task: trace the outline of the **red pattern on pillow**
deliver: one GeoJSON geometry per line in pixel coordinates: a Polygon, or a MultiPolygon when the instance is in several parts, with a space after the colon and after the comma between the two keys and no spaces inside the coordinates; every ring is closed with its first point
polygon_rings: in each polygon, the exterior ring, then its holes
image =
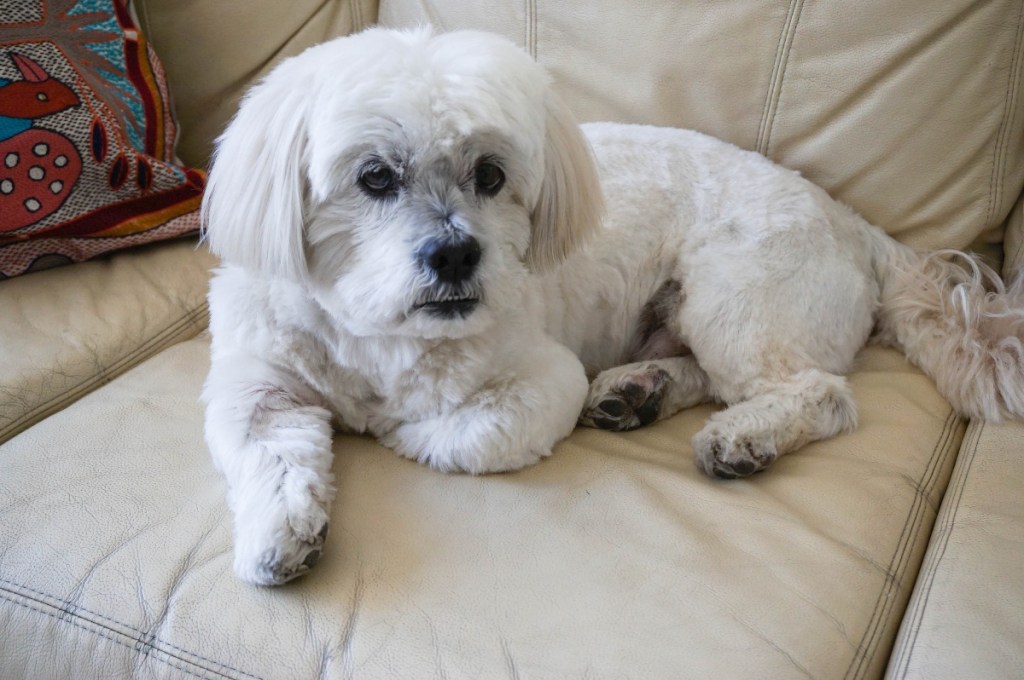
{"type": "Polygon", "coordinates": [[[206,178],[202,172],[183,167],[173,155],[177,129],[170,104],[166,79],[160,63],[134,23],[125,0],[7,0],[0,5],[0,279],[59,264],[86,260],[108,251],[197,232],[199,224],[198,208],[206,178]]]}

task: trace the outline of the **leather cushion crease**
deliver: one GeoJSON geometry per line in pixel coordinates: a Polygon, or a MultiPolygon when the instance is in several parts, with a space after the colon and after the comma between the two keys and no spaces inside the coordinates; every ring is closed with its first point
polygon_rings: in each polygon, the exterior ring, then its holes
{"type": "MultiPolygon", "coordinates": [[[[214,258],[188,238],[0,282],[0,678],[153,678],[638,677],[998,678],[1024,676],[1024,570],[1021,424],[967,424],[956,417],[928,379],[894,351],[868,346],[850,377],[861,420],[856,432],[809,446],[746,481],[711,481],[694,466],[689,441],[713,409],[702,407],[625,435],[579,429],[542,463],[513,474],[478,477],[440,474],[396,456],[366,437],[336,436],[334,470],[338,488],[328,546],[314,572],[280,589],[253,588],[234,577],[226,490],[203,441],[200,391],[210,360],[205,295],[214,258]]],[[[449,2],[393,0],[183,3],[178,0],[138,0],[132,7],[165,68],[181,125],[178,152],[188,165],[201,168],[242,93],[276,63],[314,43],[374,24],[486,29],[505,35],[538,57],[577,117],[695,128],[765,154],[807,176],[902,240],[920,247],[981,247],[1002,255],[1005,276],[1024,272],[1024,0],[723,2],[449,2]]]]}

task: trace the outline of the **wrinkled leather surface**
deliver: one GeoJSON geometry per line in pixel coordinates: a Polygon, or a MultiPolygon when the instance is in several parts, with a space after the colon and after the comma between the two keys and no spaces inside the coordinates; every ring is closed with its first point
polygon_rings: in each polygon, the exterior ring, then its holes
{"type": "Polygon", "coordinates": [[[550,69],[572,109],[585,120],[605,119],[695,128],[768,155],[787,166],[797,169],[882,227],[914,246],[963,248],[980,238],[1000,241],[1001,226],[1024,184],[1024,1],[1006,0],[979,3],[968,0],[773,2],[738,0],[711,3],[656,0],[639,5],[614,1],[495,3],[381,0],[380,22],[403,27],[429,21],[445,29],[472,27],[500,32],[526,47],[550,69]]]}
{"type": "Polygon", "coordinates": [[[216,261],[191,238],[132,250],[80,264],[40,272],[0,282],[0,442],[63,407],[147,357],[200,332],[207,324],[206,294],[210,268],[216,261]]]}
{"type": "Polygon", "coordinates": [[[926,378],[889,350],[869,349],[852,379],[863,422],[857,432],[782,459],[768,472],[745,481],[717,482],[696,471],[687,441],[710,411],[705,407],[628,435],[579,429],[551,458],[522,472],[478,478],[435,473],[359,437],[340,437],[335,444],[338,502],[334,508],[328,552],[310,576],[276,590],[242,584],[231,572],[230,524],[222,481],[213,470],[202,440],[199,392],[208,363],[208,342],[201,336],[168,349],[0,446],[0,677],[404,678],[409,677],[751,677],[874,677],[882,672],[964,429],[926,378]]]}
{"type": "Polygon", "coordinates": [[[969,428],[932,535],[931,543],[887,672],[888,677],[936,680],[963,678],[1024,678],[1024,569],[1021,562],[1024,555],[1024,465],[1024,423],[1000,424],[974,424],[969,428]]]}

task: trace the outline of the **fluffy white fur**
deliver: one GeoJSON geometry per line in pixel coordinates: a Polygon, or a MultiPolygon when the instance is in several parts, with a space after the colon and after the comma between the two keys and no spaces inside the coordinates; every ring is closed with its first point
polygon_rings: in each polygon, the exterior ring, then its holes
{"type": "Polygon", "coordinates": [[[480,473],[511,470],[536,462],[580,423],[627,430],[709,399],[726,404],[692,440],[700,469],[723,478],[749,475],[804,444],[855,427],[856,411],[844,374],[874,329],[928,372],[961,413],[988,418],[1024,415],[1024,298],[1020,284],[1008,291],[993,273],[968,257],[965,267],[903,247],[797,175],[723,142],[689,131],[607,124],[578,127],[552,94],[544,71],[512,43],[485,33],[375,30],[323,44],[283,63],[249,93],[218,145],[204,208],[209,244],[224,260],[210,288],[212,363],[205,390],[207,442],[228,483],[235,518],[236,570],[243,579],[262,584],[279,584],[312,568],[322,550],[333,493],[331,428],[370,433],[400,454],[440,469],[480,473]],[[423,256],[433,244],[471,238],[479,245],[472,273],[452,284],[423,256]],[[493,166],[504,179],[494,190],[493,166]]]}

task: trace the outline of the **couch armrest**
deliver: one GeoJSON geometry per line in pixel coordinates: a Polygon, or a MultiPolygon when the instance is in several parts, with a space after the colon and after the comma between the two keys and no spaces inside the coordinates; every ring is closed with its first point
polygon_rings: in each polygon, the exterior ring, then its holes
{"type": "Polygon", "coordinates": [[[203,248],[197,250],[195,238],[141,247],[88,262],[35,273],[0,282],[0,346],[4,359],[0,363],[0,443],[10,438],[162,350],[195,335],[206,327],[208,316],[206,301],[209,270],[216,260],[203,248]]]}

